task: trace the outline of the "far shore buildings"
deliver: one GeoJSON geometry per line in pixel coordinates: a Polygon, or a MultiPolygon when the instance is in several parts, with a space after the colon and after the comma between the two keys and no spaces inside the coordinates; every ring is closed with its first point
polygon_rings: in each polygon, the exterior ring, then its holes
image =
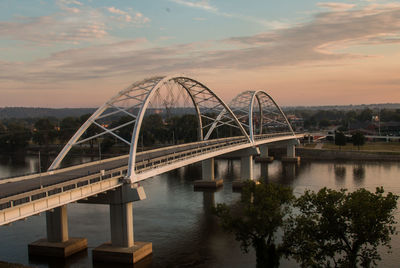
{"type": "Polygon", "coordinates": [[[400,136],[400,122],[357,122],[355,123],[350,123],[348,127],[348,128],[349,133],[357,132],[357,131],[362,133],[366,135],[370,135],[391,136],[400,136]]]}

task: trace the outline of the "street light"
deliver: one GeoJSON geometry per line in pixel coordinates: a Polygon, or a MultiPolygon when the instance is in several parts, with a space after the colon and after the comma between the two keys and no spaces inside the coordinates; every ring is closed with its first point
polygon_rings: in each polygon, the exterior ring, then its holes
{"type": "Polygon", "coordinates": [[[38,156],[38,162],[39,178],[40,188],[42,188],[41,173],[41,156],[40,151],[39,149],[38,156]]]}

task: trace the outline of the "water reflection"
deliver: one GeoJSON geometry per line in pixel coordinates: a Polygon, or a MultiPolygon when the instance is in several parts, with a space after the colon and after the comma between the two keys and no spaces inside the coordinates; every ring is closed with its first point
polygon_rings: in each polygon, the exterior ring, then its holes
{"type": "MultiPolygon", "coordinates": [[[[240,194],[232,192],[232,181],[240,177],[240,160],[217,160],[217,177],[224,179],[224,186],[217,192],[193,192],[193,181],[201,178],[201,164],[181,168],[172,172],[141,182],[145,189],[147,200],[134,203],[134,229],[136,241],[151,241],[153,245],[153,256],[135,267],[255,267],[255,253],[243,254],[238,243],[233,236],[222,231],[210,209],[217,203],[233,204],[239,200],[240,194]]],[[[68,208],[70,235],[88,237],[89,250],[64,261],[33,259],[27,257],[27,244],[45,236],[45,217],[29,217],[26,222],[18,222],[10,226],[0,227],[0,237],[4,246],[0,248],[0,259],[4,261],[17,262],[39,267],[110,267],[110,264],[92,263],[90,250],[110,239],[108,206],[81,204],[71,204],[68,208]]],[[[317,190],[323,187],[356,189],[360,185],[374,191],[377,185],[383,185],[385,190],[400,194],[400,182],[398,178],[400,170],[400,163],[381,163],[311,162],[302,161],[299,166],[292,164],[282,164],[278,160],[270,164],[261,163],[254,166],[261,178],[265,177],[268,181],[292,186],[297,194],[307,189],[317,190]],[[353,174],[353,179],[346,180],[346,176],[353,174]]],[[[5,174],[1,172],[15,173],[37,167],[37,156],[24,157],[24,164],[13,164],[9,158],[0,158],[0,178],[5,174]]],[[[382,254],[384,261],[378,264],[383,267],[397,267],[400,262],[400,254],[382,254]]],[[[393,253],[400,253],[400,238],[396,236],[392,238],[393,253]]],[[[292,263],[282,261],[281,267],[297,267],[292,263]]],[[[91,159],[77,159],[81,162],[91,159]]]]}
{"type": "Polygon", "coordinates": [[[266,180],[264,181],[268,181],[269,173],[269,165],[265,163],[260,163],[260,178],[266,180]]]}
{"type": "Polygon", "coordinates": [[[353,167],[353,178],[357,186],[361,186],[363,183],[364,178],[365,180],[365,169],[363,165],[362,164],[358,164],[353,167]]]}
{"type": "Polygon", "coordinates": [[[285,185],[291,185],[296,177],[296,173],[298,165],[299,164],[293,163],[285,163],[283,164],[282,165],[282,175],[279,182],[285,185]]]}
{"type": "Polygon", "coordinates": [[[341,181],[343,181],[345,179],[346,175],[346,167],[344,165],[340,164],[334,164],[334,171],[336,180],[341,181]]]}
{"type": "Polygon", "coordinates": [[[67,268],[76,267],[80,263],[82,259],[88,258],[88,251],[86,250],[84,251],[83,251],[73,255],[68,258],[61,258],[49,257],[33,256],[29,255],[29,265],[36,266],[40,266],[45,265],[50,268],[56,268],[60,267],[67,268]]]}

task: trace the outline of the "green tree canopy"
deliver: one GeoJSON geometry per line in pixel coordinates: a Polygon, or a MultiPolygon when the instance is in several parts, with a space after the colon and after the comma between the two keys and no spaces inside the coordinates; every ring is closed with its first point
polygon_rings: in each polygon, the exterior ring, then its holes
{"type": "Polygon", "coordinates": [[[375,194],[363,189],[348,193],[344,189],[337,191],[324,188],[317,192],[306,191],[294,204],[299,211],[298,215],[292,217],[285,233],[284,243],[290,250],[293,257],[300,262],[302,267],[355,267],[359,265],[366,267],[376,265],[376,261],[380,260],[380,256],[377,250],[378,246],[382,245],[390,248],[390,236],[395,234],[395,225],[394,214],[397,204],[398,196],[388,193],[385,197],[383,187],[376,189],[375,194]]]}
{"type": "Polygon", "coordinates": [[[257,184],[253,181],[247,181],[242,189],[242,194],[240,202],[234,207],[231,208],[224,204],[218,204],[215,211],[216,214],[219,218],[223,228],[235,234],[236,240],[240,242],[242,250],[247,253],[251,245],[256,250],[257,267],[278,267],[280,258],[283,253],[283,248],[276,244],[276,233],[278,229],[284,225],[284,220],[290,211],[290,204],[294,198],[291,189],[280,185],[263,183],[257,184]]]}
{"type": "Polygon", "coordinates": [[[18,121],[8,122],[7,126],[3,125],[0,136],[0,148],[4,150],[8,150],[10,152],[23,149],[27,147],[31,138],[31,130],[25,126],[24,122],[18,121]]]}
{"type": "Polygon", "coordinates": [[[338,145],[340,148],[341,150],[341,146],[345,146],[346,144],[346,136],[342,133],[344,132],[340,132],[338,131],[336,132],[335,133],[335,145],[338,145]]]}
{"type": "Polygon", "coordinates": [[[66,143],[75,133],[79,128],[81,125],[79,119],[74,117],[66,117],[65,119],[64,117],[60,123],[60,127],[59,138],[62,143],[66,143]]]}
{"type": "Polygon", "coordinates": [[[57,136],[57,133],[55,129],[55,125],[48,119],[46,118],[42,118],[37,121],[34,125],[33,141],[40,145],[45,145],[47,146],[54,141],[57,136]]]}
{"type": "Polygon", "coordinates": [[[358,150],[360,150],[360,146],[364,145],[365,143],[365,137],[362,133],[358,132],[356,132],[356,133],[352,135],[352,139],[353,145],[358,147],[358,150]]]}

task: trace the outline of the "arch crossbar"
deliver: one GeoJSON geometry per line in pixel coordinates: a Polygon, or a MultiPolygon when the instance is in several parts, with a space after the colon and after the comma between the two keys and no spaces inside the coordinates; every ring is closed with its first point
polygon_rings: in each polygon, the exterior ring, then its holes
{"type": "Polygon", "coordinates": [[[228,126],[236,128],[240,130],[240,135],[245,136],[250,143],[250,138],[245,129],[227,105],[211,90],[203,84],[191,78],[183,76],[157,76],[135,83],[118,93],[96,110],[71,138],[50,166],[48,170],[53,170],[59,167],[61,163],[73,146],[107,135],[111,135],[115,138],[130,146],[130,152],[127,177],[131,182],[135,182],[135,167],[139,136],[142,123],[146,112],[150,106],[155,107],[156,100],[162,99],[161,103],[167,111],[178,100],[171,97],[174,90],[185,93],[189,101],[194,108],[198,121],[198,140],[206,140],[212,137],[215,129],[221,126],[228,126]],[[111,122],[122,116],[129,118],[116,125],[111,122]],[[131,136],[121,135],[123,129],[130,126],[131,136]],[[95,126],[96,131],[92,131],[95,126]]]}
{"type": "Polygon", "coordinates": [[[229,105],[236,116],[246,130],[252,141],[254,142],[256,135],[284,132],[288,132],[294,135],[294,132],[290,123],[280,107],[270,95],[263,91],[246,91],[239,94],[231,101],[229,105]]]}

